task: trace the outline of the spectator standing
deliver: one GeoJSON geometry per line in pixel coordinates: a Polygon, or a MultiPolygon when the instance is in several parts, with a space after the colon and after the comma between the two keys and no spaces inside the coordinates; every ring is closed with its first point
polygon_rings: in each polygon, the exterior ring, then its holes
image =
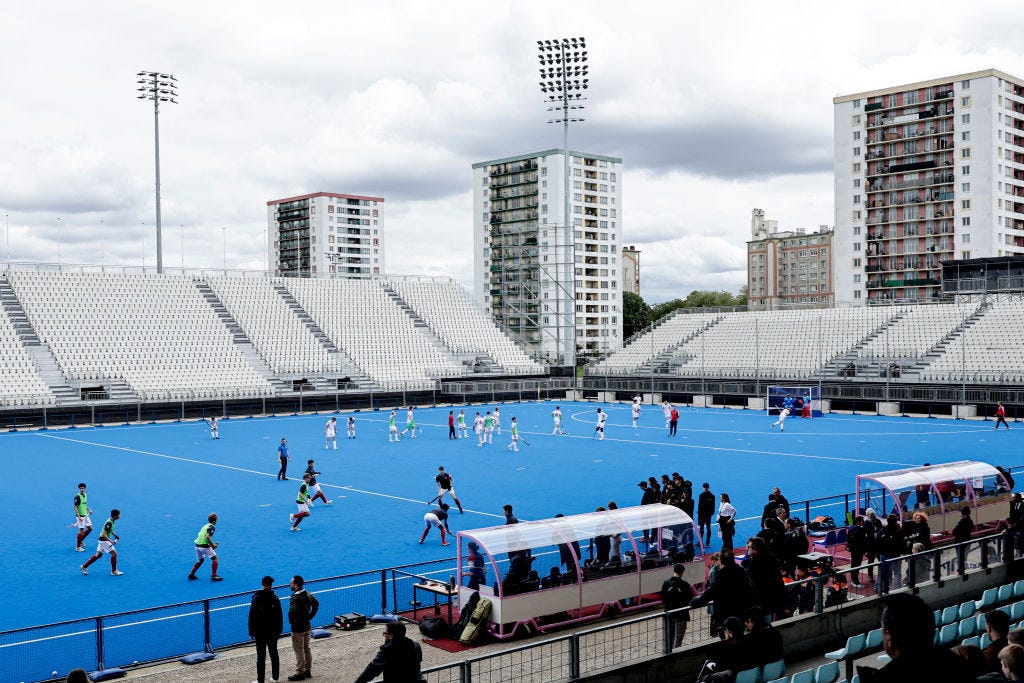
{"type": "Polygon", "coordinates": [[[865,508],[865,525],[864,523],[866,542],[865,554],[868,565],[867,572],[869,584],[874,583],[875,579],[875,575],[874,564],[878,557],[878,537],[883,526],[881,520],[877,518],[876,514],[872,508],[865,508]]]}
{"type": "MultiPolygon", "coordinates": [[[[963,507],[961,510],[961,519],[956,525],[953,530],[953,538],[955,543],[960,544],[970,541],[974,530],[974,526],[969,507],[963,507]]],[[[967,550],[967,545],[958,545],[957,550],[959,561],[962,569],[966,560],[967,550]]]]}
{"type": "Polygon", "coordinates": [[[712,521],[715,510],[715,495],[711,492],[709,483],[702,483],[703,491],[698,495],[697,510],[697,519],[699,532],[702,536],[705,547],[710,545],[711,541],[711,535],[712,521]]]}
{"type": "Polygon", "coordinates": [[[718,511],[718,518],[719,530],[722,540],[722,548],[732,550],[733,548],[733,538],[735,531],[735,519],[737,512],[735,508],[731,505],[729,495],[725,493],[720,494],[720,503],[718,511]]]}
{"type": "Polygon", "coordinates": [[[714,607],[712,618],[712,625],[720,629],[729,617],[739,618],[744,612],[756,603],[753,588],[743,568],[736,564],[732,548],[723,548],[718,555],[716,578],[705,591],[691,602],[691,607],[701,607],[713,601],[714,607]]]}
{"type": "Polygon", "coordinates": [[[903,533],[896,515],[890,514],[885,525],[879,535],[877,541],[880,563],[877,584],[879,591],[884,594],[890,590],[899,588],[902,583],[902,570],[900,557],[906,553],[906,547],[903,533]]]}
{"type": "Polygon", "coordinates": [[[785,509],[788,515],[790,512],[790,504],[788,500],[781,492],[780,487],[775,487],[772,492],[775,496],[776,502],[777,504],[785,509]]]}
{"type": "Polygon", "coordinates": [[[248,617],[248,634],[255,642],[257,657],[257,683],[264,683],[266,658],[268,651],[270,656],[272,680],[277,681],[280,673],[279,658],[277,644],[283,629],[283,616],[281,602],[272,589],[274,578],[265,575],[261,581],[261,589],[253,594],[248,617]]]}
{"type": "Polygon", "coordinates": [[[310,646],[311,634],[311,621],[318,611],[319,603],[316,597],[304,589],[304,578],[300,575],[295,575],[290,584],[292,592],[288,612],[292,644],[296,659],[296,673],[288,677],[288,681],[297,681],[312,677],[311,672],[312,655],[310,646]]]}
{"type": "MultiPolygon", "coordinates": [[[[640,503],[641,506],[654,504],[660,501],[654,489],[650,488],[647,481],[641,481],[637,484],[642,490],[642,495],[640,503]]],[[[650,530],[644,530],[644,534],[641,540],[646,543],[654,543],[657,539],[657,532],[654,528],[650,530]]]]}
{"type": "Polygon", "coordinates": [[[467,545],[468,551],[467,564],[469,568],[467,585],[470,590],[476,590],[481,585],[485,583],[485,564],[484,559],[479,550],[478,544],[471,541],[467,545]]]}
{"type": "Polygon", "coordinates": [[[685,564],[674,564],[673,575],[663,583],[660,594],[665,611],[669,616],[670,637],[673,649],[682,645],[689,619],[689,608],[692,597],[692,590],[690,584],[683,579],[685,564]]]}
{"type": "Polygon", "coordinates": [[[849,527],[847,534],[847,549],[850,554],[851,560],[850,582],[853,587],[862,589],[863,585],[860,581],[860,573],[858,568],[862,563],[865,554],[867,538],[864,526],[864,518],[860,515],[854,516],[853,525],[849,527]]]}
{"type": "Polygon", "coordinates": [[[417,683],[423,680],[421,672],[422,653],[420,644],[406,637],[406,625],[401,621],[386,623],[384,634],[385,642],[376,655],[356,680],[355,683],[368,683],[383,673],[384,682],[409,683],[417,683]]]}
{"type": "Polygon", "coordinates": [[[762,538],[753,537],[748,540],[746,547],[747,555],[742,564],[754,588],[765,619],[770,623],[772,615],[781,611],[785,601],[785,587],[778,562],[774,556],[769,552],[762,538]]]}

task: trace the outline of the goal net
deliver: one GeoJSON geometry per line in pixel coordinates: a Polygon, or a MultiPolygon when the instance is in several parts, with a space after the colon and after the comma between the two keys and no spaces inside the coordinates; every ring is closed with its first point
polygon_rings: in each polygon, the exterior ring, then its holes
{"type": "Polygon", "coordinates": [[[818,386],[800,386],[770,385],[767,390],[766,403],[767,415],[778,415],[784,407],[789,409],[792,416],[797,417],[804,415],[812,417],[818,417],[822,416],[820,390],[818,386]],[[805,406],[809,407],[809,411],[805,410],[805,406]]]}

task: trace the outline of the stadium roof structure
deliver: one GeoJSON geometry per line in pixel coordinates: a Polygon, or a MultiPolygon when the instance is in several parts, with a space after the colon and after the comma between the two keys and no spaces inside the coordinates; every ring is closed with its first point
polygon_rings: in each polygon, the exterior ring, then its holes
{"type": "MultiPolygon", "coordinates": [[[[927,490],[929,499],[937,501],[938,511],[944,513],[968,505],[978,508],[980,499],[1000,493],[1007,493],[1012,490],[1002,472],[994,466],[983,462],[963,460],[954,462],[859,475],[856,479],[857,514],[861,513],[866,506],[862,502],[869,499],[871,490],[876,488],[872,482],[885,491],[892,506],[891,510],[902,518],[904,511],[913,508],[917,501],[908,503],[910,495],[927,490]],[[957,498],[957,503],[951,506],[953,497],[957,498]]],[[[887,506],[883,506],[883,515],[887,506]]]]}

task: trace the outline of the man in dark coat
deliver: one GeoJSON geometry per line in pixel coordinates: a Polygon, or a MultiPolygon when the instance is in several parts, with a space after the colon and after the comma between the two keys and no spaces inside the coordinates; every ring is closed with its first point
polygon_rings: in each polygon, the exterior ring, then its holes
{"type": "Polygon", "coordinates": [[[713,622],[719,628],[728,617],[741,618],[745,611],[754,605],[756,598],[754,589],[744,569],[736,564],[732,548],[724,548],[719,554],[717,576],[715,582],[691,602],[692,607],[703,606],[714,600],[713,622]]]}
{"type": "Polygon", "coordinates": [[[384,633],[385,643],[381,646],[376,655],[356,680],[355,683],[368,683],[383,673],[384,683],[417,683],[423,680],[420,668],[422,660],[422,654],[420,644],[406,637],[406,625],[402,622],[391,622],[386,624],[384,633]]]}
{"type": "Polygon", "coordinates": [[[769,622],[773,614],[780,611],[784,605],[785,597],[785,586],[778,562],[774,556],[769,552],[763,539],[757,537],[749,538],[746,548],[747,556],[743,563],[764,615],[769,622]]]}
{"type": "Polygon", "coordinates": [[[716,499],[714,494],[710,490],[710,485],[707,483],[703,483],[703,491],[699,494],[697,502],[697,520],[699,529],[699,533],[703,536],[703,543],[705,547],[711,544],[711,525],[716,509],[716,499]]]}
{"type": "Polygon", "coordinates": [[[279,659],[277,645],[283,626],[283,614],[280,600],[272,589],[274,578],[265,575],[261,580],[262,588],[253,595],[248,618],[248,634],[255,642],[257,654],[257,683],[264,683],[266,657],[268,650],[270,655],[272,680],[276,681],[279,677],[279,659]]]}
{"type": "Polygon", "coordinates": [[[906,593],[896,593],[884,597],[881,624],[883,631],[883,647],[892,660],[868,679],[863,674],[860,679],[880,683],[905,683],[909,681],[941,681],[945,683],[968,683],[976,680],[968,668],[965,660],[952,653],[948,648],[934,646],[935,625],[932,610],[920,597],[906,593]]]}

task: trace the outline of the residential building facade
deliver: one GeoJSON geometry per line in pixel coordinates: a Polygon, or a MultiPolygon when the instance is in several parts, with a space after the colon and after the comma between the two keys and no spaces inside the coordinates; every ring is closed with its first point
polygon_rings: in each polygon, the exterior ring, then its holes
{"type": "Polygon", "coordinates": [[[833,245],[834,231],[827,226],[819,226],[817,231],[809,233],[804,229],[779,232],[777,220],[765,220],[763,209],[753,209],[751,223],[751,240],[747,242],[747,285],[749,310],[763,310],[832,305],[835,300],[832,288],[833,270],[833,245]]]}
{"type": "Polygon", "coordinates": [[[642,252],[631,245],[623,247],[622,252],[622,287],[623,291],[628,291],[639,296],[640,292],[640,253],[642,252]]]}
{"type": "Polygon", "coordinates": [[[619,348],[622,343],[622,311],[620,248],[622,159],[577,151],[569,151],[569,176],[566,184],[564,152],[560,148],[473,163],[474,290],[477,302],[489,311],[497,322],[536,356],[554,364],[568,364],[576,356],[595,356],[619,348]],[[568,186],[571,222],[565,220],[565,193],[568,186]]]}
{"type": "Polygon", "coordinates": [[[361,279],[379,277],[385,273],[385,254],[381,212],[384,199],[380,197],[318,192],[316,193],[267,201],[269,266],[277,275],[293,277],[336,277],[361,279]]]}
{"type": "Polygon", "coordinates": [[[931,300],[940,297],[942,262],[1024,254],[1024,80],[992,69],[836,97],[834,101],[835,159],[835,300],[857,303],[902,300],[931,300]]]}

